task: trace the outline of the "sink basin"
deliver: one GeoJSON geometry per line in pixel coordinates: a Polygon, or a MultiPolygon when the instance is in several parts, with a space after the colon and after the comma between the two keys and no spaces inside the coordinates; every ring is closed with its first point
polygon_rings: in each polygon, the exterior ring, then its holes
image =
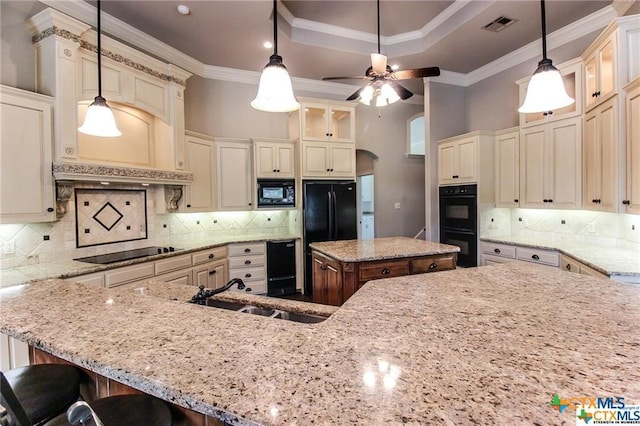
{"type": "Polygon", "coordinates": [[[305,314],[285,311],[276,309],[264,309],[256,306],[248,305],[241,303],[230,302],[212,299],[206,299],[206,306],[229,310],[255,315],[265,316],[275,318],[296,322],[312,324],[321,322],[327,319],[325,317],[309,314],[305,314]]]}

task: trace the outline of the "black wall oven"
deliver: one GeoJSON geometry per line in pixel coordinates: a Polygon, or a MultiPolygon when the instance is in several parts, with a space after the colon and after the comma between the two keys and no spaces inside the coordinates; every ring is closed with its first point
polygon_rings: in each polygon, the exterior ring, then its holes
{"type": "Polygon", "coordinates": [[[477,266],[477,185],[459,185],[455,186],[439,187],[439,202],[440,242],[461,247],[458,256],[458,265],[465,267],[477,266]]]}

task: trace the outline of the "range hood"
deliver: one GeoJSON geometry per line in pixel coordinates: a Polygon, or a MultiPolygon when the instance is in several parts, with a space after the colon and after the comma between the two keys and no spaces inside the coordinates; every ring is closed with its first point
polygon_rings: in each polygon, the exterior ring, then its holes
{"type": "Polygon", "coordinates": [[[180,185],[187,185],[192,183],[193,179],[193,173],[184,171],[166,170],[146,168],[138,168],[86,163],[59,162],[53,164],[52,169],[53,175],[56,181],[108,182],[113,183],[180,185]]]}

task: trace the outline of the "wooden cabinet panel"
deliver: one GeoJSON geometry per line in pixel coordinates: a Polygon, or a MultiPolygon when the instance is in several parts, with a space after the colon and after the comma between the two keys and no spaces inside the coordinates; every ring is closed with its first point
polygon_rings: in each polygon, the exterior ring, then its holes
{"type": "Polygon", "coordinates": [[[160,260],[155,262],[155,275],[163,274],[167,272],[179,269],[189,268],[192,264],[191,255],[184,255],[182,256],[176,256],[170,257],[166,259],[160,260]]]}
{"type": "Polygon", "coordinates": [[[215,207],[214,197],[215,169],[216,171],[214,145],[212,141],[196,137],[192,135],[187,135],[185,141],[186,169],[193,174],[193,182],[185,187],[185,202],[184,204],[186,212],[204,212],[213,211],[215,207]]]}
{"type": "Polygon", "coordinates": [[[453,254],[441,255],[422,258],[411,259],[409,263],[409,273],[412,274],[435,272],[446,270],[451,270],[456,268],[457,256],[454,252],[453,254]]]}
{"type": "Polygon", "coordinates": [[[256,178],[295,178],[295,142],[284,140],[272,140],[254,139],[254,147],[255,169],[256,178]]]}
{"type": "Polygon", "coordinates": [[[253,174],[251,148],[250,144],[245,142],[216,142],[217,202],[217,209],[235,211],[248,210],[252,210],[253,188],[253,174]]]}
{"type": "Polygon", "coordinates": [[[374,279],[387,278],[402,276],[409,274],[409,265],[407,260],[401,260],[397,261],[390,261],[370,262],[362,263],[359,268],[359,281],[366,281],[374,279]]]}
{"type": "Polygon", "coordinates": [[[146,278],[154,277],[154,262],[150,262],[137,265],[121,268],[111,271],[105,272],[105,283],[107,287],[115,286],[129,282],[140,280],[146,278]]]}
{"type": "Polygon", "coordinates": [[[192,254],[193,261],[193,265],[195,265],[215,260],[222,259],[227,257],[227,246],[222,246],[220,247],[216,247],[211,249],[196,253],[192,254]]]}
{"type": "Polygon", "coordinates": [[[626,183],[626,196],[623,204],[626,208],[626,213],[640,214],[640,118],[640,84],[640,77],[635,80],[635,85],[632,85],[626,97],[626,124],[627,128],[626,143],[627,158],[626,183]]]}
{"type": "Polygon", "coordinates": [[[496,170],[495,195],[495,201],[496,207],[504,207],[511,208],[519,206],[519,130],[516,128],[497,133],[495,140],[495,166],[496,170]]]}

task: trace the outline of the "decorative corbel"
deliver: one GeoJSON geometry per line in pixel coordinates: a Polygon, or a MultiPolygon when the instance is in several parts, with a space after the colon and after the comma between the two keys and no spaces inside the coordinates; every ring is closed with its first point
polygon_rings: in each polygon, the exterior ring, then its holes
{"type": "Polygon", "coordinates": [[[183,193],[183,186],[165,185],[164,187],[165,193],[166,209],[170,212],[174,212],[178,210],[178,204],[182,197],[183,193]]]}
{"type": "Polygon", "coordinates": [[[69,199],[73,193],[73,188],[74,186],[72,181],[56,181],[56,218],[60,219],[66,214],[67,210],[67,203],[69,199]]]}

